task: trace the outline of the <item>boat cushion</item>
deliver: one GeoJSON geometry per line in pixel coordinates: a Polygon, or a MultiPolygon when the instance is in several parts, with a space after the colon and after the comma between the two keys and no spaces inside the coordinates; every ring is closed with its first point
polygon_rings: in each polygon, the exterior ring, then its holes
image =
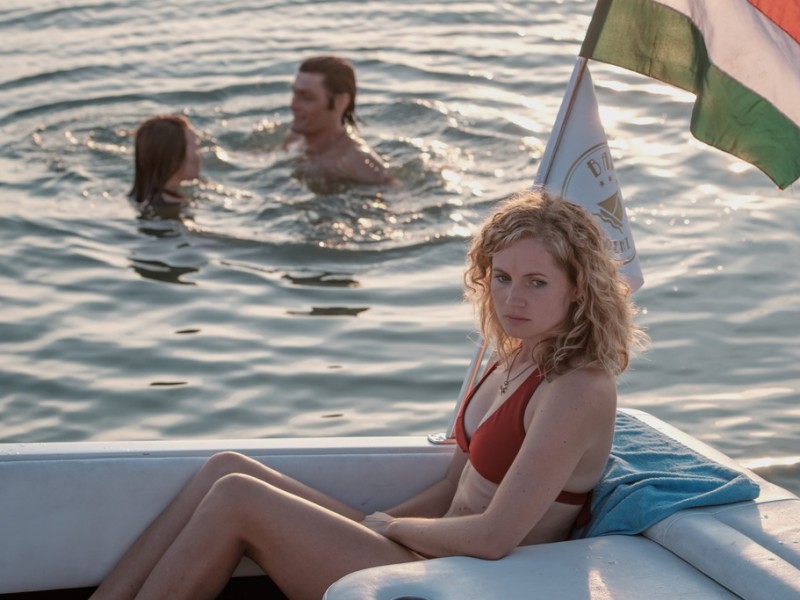
{"type": "Polygon", "coordinates": [[[563,598],[571,600],[617,600],[646,598],[650,600],[682,599],[708,600],[735,599],[734,595],[662,547],[640,536],[609,536],[551,544],[521,547],[497,562],[466,557],[452,557],[367,569],[345,576],[328,589],[323,600],[485,600],[489,598],[508,600],[528,600],[532,598],[563,598]]]}
{"type": "Polygon", "coordinates": [[[788,491],[767,481],[707,444],[648,414],[637,411],[626,411],[655,429],[711,460],[741,472],[759,485],[760,491],[755,500],[729,504],[701,506],[675,512],[644,531],[644,535],[683,559],[713,579],[720,582],[740,596],[751,599],[800,598],[800,498],[788,491]]]}
{"type": "Polygon", "coordinates": [[[724,582],[725,586],[742,598],[771,600],[781,598],[800,598],[800,523],[797,518],[800,513],[800,499],[734,506],[720,512],[708,511],[685,511],[655,525],[646,532],[647,537],[681,558],[716,581],[724,582]]]}

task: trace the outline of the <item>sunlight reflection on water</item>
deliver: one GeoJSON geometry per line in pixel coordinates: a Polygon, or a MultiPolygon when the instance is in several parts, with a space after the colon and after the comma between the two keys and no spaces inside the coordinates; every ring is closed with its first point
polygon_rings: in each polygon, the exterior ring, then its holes
{"type": "MultiPolygon", "coordinates": [[[[171,3],[30,3],[12,0],[0,7],[0,32],[8,49],[0,82],[5,100],[0,115],[0,227],[4,257],[0,278],[0,335],[4,341],[0,439],[27,441],[130,438],[427,433],[443,428],[474,345],[471,310],[461,303],[461,271],[468,237],[495,201],[532,182],[594,3],[578,0],[503,3],[348,1],[230,5],[215,2],[171,3]],[[300,59],[322,51],[347,55],[358,67],[361,134],[390,164],[401,185],[391,190],[356,189],[317,195],[294,177],[291,158],[279,148],[290,119],[288,86],[300,59]],[[205,177],[191,190],[196,200],[185,223],[137,222],[125,198],[130,185],[132,131],[143,118],[159,112],[184,112],[200,133],[205,177]]],[[[692,95],[605,64],[590,65],[647,284],[636,294],[654,345],[620,381],[621,404],[649,410],[738,457],[770,457],[781,481],[800,487],[797,462],[781,463],[782,456],[796,457],[799,350],[796,343],[800,292],[795,261],[800,245],[797,191],[779,192],[755,169],[694,140],[688,132],[692,95]]]]}

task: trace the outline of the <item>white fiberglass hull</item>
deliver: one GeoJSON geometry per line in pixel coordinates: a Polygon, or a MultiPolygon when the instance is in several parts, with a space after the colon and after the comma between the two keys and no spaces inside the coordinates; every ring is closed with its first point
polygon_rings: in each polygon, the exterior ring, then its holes
{"type": "MultiPolygon", "coordinates": [[[[433,482],[445,472],[453,446],[432,445],[423,437],[365,437],[361,438],[329,438],[168,442],[28,444],[0,444],[0,595],[17,592],[95,587],[146,524],[160,511],[207,457],[220,450],[239,450],[368,512],[396,503],[433,482]]],[[[609,536],[521,548],[499,562],[457,557],[366,570],[343,578],[329,589],[326,600],[416,598],[445,599],[554,597],[559,598],[762,598],[770,600],[800,598],[800,498],[748,472],[761,486],[761,494],[754,502],[680,511],[637,536],[609,536]]],[[[721,463],[743,469],[726,456],[643,412],[627,411],[721,463]]],[[[238,574],[257,574],[259,569],[245,560],[238,574]]]]}

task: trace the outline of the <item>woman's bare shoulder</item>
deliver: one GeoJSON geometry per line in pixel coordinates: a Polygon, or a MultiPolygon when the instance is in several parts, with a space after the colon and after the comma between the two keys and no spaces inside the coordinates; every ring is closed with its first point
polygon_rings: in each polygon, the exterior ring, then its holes
{"type": "Polygon", "coordinates": [[[588,367],[583,367],[569,371],[554,379],[554,382],[563,386],[574,386],[580,388],[616,388],[616,377],[611,373],[603,369],[588,367]]]}
{"type": "Polygon", "coordinates": [[[599,414],[615,413],[617,397],[616,382],[614,375],[605,370],[593,368],[579,368],[563,374],[546,383],[543,387],[543,405],[556,405],[561,412],[573,408],[584,414],[589,411],[599,414]]]}

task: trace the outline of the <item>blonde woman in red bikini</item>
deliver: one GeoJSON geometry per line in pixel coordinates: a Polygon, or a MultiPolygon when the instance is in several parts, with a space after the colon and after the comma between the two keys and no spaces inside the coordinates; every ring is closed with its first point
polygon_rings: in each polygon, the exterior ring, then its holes
{"type": "Polygon", "coordinates": [[[467,399],[457,420],[458,445],[445,478],[393,508],[369,516],[235,452],[212,456],[162,514],[144,532],[96,592],[95,598],[215,598],[243,556],[253,558],[289,598],[320,598],[328,586],[346,574],[368,567],[457,555],[497,560],[521,545],[564,540],[586,509],[589,494],[602,475],[612,444],[616,407],[615,376],[626,368],[632,351],[645,339],[634,323],[629,289],[618,274],[603,233],[583,209],[556,197],[530,190],[500,205],[473,239],[465,277],[468,298],[475,304],[483,336],[495,346],[496,359],[467,399]]]}

